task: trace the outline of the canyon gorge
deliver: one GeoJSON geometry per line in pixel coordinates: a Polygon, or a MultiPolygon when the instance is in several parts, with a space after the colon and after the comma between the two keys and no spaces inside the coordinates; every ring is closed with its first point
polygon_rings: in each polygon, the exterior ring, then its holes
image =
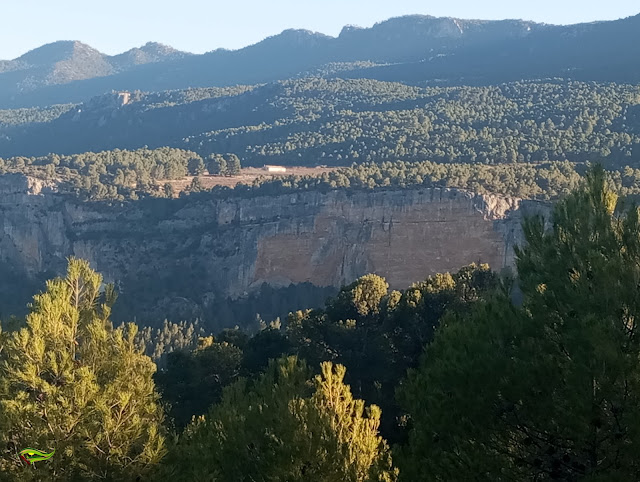
{"type": "Polygon", "coordinates": [[[69,255],[84,258],[119,290],[119,299],[114,315],[117,321],[135,321],[156,325],[166,318],[174,319],[203,318],[212,328],[248,324],[252,308],[264,318],[286,315],[286,311],[320,305],[341,286],[371,272],[384,276],[392,289],[402,289],[437,272],[454,271],[470,263],[488,263],[496,272],[514,266],[514,246],[522,243],[521,223],[524,216],[549,212],[548,204],[494,195],[481,195],[454,189],[425,187],[398,190],[352,191],[301,191],[271,196],[234,196],[221,199],[206,193],[174,199],[148,199],[126,203],[84,202],[55,192],[54,186],[23,175],[0,176],[0,266],[4,297],[2,317],[21,311],[34,293],[42,289],[44,280],[64,272],[69,255]],[[254,299],[242,312],[236,310],[239,300],[254,299]]]}

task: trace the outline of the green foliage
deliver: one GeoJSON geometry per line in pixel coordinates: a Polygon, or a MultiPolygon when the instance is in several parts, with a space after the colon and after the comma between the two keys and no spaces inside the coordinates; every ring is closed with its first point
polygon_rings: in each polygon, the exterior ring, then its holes
{"type": "Polygon", "coordinates": [[[203,174],[205,170],[205,166],[202,158],[198,157],[194,157],[188,161],[188,171],[190,175],[195,176],[199,176],[203,174]]]}
{"type": "Polygon", "coordinates": [[[224,155],[218,154],[210,154],[207,159],[208,159],[207,169],[210,174],[215,175],[227,175],[234,176],[240,174],[241,166],[240,160],[236,154],[228,154],[224,155]]]}
{"type": "MultiPolygon", "coordinates": [[[[459,188],[475,192],[500,194],[524,198],[553,199],[566,195],[578,186],[586,166],[580,163],[561,162],[501,164],[471,163],[441,163],[429,161],[386,161],[379,163],[362,163],[311,176],[294,176],[258,177],[250,185],[240,184],[232,190],[227,187],[214,187],[209,195],[216,197],[275,195],[298,191],[344,189],[356,190],[417,188],[428,187],[459,188]]],[[[192,172],[202,172],[201,159],[194,152],[164,148],[155,150],[115,151],[65,156],[51,155],[40,158],[17,157],[0,161],[0,173],[21,173],[42,179],[55,181],[60,192],[73,194],[84,200],[121,200],[152,196],[159,197],[174,197],[174,188],[164,180],[184,179],[190,170],[188,164],[192,161],[192,172]]],[[[640,170],[625,164],[621,169],[607,172],[616,192],[625,196],[640,196],[640,170]]],[[[240,171],[236,154],[222,155],[210,155],[206,169],[213,175],[235,175],[240,171]]],[[[188,190],[195,193],[203,191],[201,180],[195,176],[188,190]]]]}
{"type": "MultiPolygon", "coordinates": [[[[451,163],[441,164],[429,161],[417,162],[389,162],[356,164],[313,176],[284,176],[256,178],[250,186],[239,184],[235,189],[213,188],[212,195],[221,197],[242,196],[275,195],[303,191],[317,191],[324,192],[334,189],[347,189],[351,191],[378,189],[416,189],[434,187],[463,189],[475,192],[545,200],[556,199],[567,195],[580,184],[587,165],[562,162],[509,164],[500,165],[451,163]]],[[[640,170],[626,166],[623,170],[606,171],[615,191],[624,196],[640,196],[640,170]]]]}
{"type": "Polygon", "coordinates": [[[392,468],[389,449],[377,433],[380,411],[374,405],[365,412],[364,401],[353,399],[348,387],[343,384],[344,367],[325,364],[322,368],[322,375],[311,381],[309,371],[304,363],[293,357],[272,362],[266,373],[252,383],[244,379],[227,388],[220,404],[212,407],[207,416],[194,421],[187,429],[177,445],[167,468],[173,480],[226,480],[249,481],[284,480],[299,481],[306,480],[329,481],[339,480],[356,481],[394,481],[398,472],[392,468]]]}
{"type": "Polygon", "coordinates": [[[163,192],[165,197],[169,198],[173,198],[175,194],[173,186],[169,183],[165,183],[163,187],[163,192]]]}
{"type": "Polygon", "coordinates": [[[73,104],[62,104],[58,105],[53,105],[43,108],[26,108],[7,110],[0,110],[0,128],[11,126],[25,125],[33,123],[44,123],[51,122],[75,107],[73,104]]]}
{"type": "Polygon", "coordinates": [[[198,176],[193,178],[187,190],[194,193],[200,192],[204,190],[200,177],[199,178],[198,176]]]}
{"type": "Polygon", "coordinates": [[[321,374],[315,377],[315,392],[311,400],[312,405],[309,420],[318,417],[323,434],[314,430],[313,436],[326,445],[325,450],[330,462],[335,465],[332,472],[321,466],[316,473],[319,480],[378,481],[390,482],[397,479],[398,471],[392,467],[391,454],[386,443],[378,434],[380,422],[381,410],[375,405],[366,408],[363,400],[354,399],[349,386],[344,384],[346,369],[343,365],[333,365],[330,361],[321,364],[321,374]],[[338,454],[334,455],[329,451],[334,448],[333,438],[338,445],[338,454]]]}
{"type": "Polygon", "coordinates": [[[232,329],[228,328],[221,331],[217,338],[217,342],[226,342],[235,346],[236,346],[242,350],[244,350],[250,340],[250,338],[246,332],[242,330],[238,327],[232,329]]]}
{"type": "Polygon", "coordinates": [[[141,329],[136,336],[136,342],[146,355],[150,357],[160,368],[164,368],[166,361],[167,355],[175,351],[184,350],[193,350],[197,345],[198,339],[205,334],[204,330],[200,325],[199,321],[175,323],[165,320],[161,328],[154,329],[148,326],[141,329]]]}
{"type": "MultiPolygon", "coordinates": [[[[285,178],[277,180],[285,188],[318,188],[403,186],[439,183],[446,186],[504,193],[525,197],[556,198],[577,187],[582,166],[587,162],[600,161],[614,172],[620,187],[640,193],[639,153],[640,137],[640,92],[637,86],[561,80],[511,83],[484,87],[422,87],[363,79],[355,80],[304,78],[248,88],[206,89],[144,94],[120,113],[115,123],[96,128],[91,106],[85,106],[81,114],[91,117],[87,122],[72,121],[72,111],[45,127],[60,129],[8,130],[4,139],[0,129],[0,152],[15,156],[0,163],[0,172],[23,172],[50,179],[51,170],[64,182],[63,191],[79,193],[86,199],[126,199],[148,193],[165,196],[156,181],[202,174],[203,166],[214,175],[235,175],[240,167],[266,164],[347,166],[365,163],[365,168],[354,167],[321,180],[285,178]],[[43,155],[49,152],[81,152],[89,150],[106,152],[67,156],[43,155]],[[134,147],[145,145],[159,148],[118,151],[123,146],[134,147]],[[39,147],[42,157],[22,157],[39,147]]],[[[276,190],[274,184],[264,188],[276,190]]]]}
{"type": "Polygon", "coordinates": [[[224,156],[217,154],[212,154],[208,156],[207,171],[212,175],[227,175],[227,162],[224,156]]]}
{"type": "Polygon", "coordinates": [[[117,150],[96,153],[90,152],[68,156],[62,156],[55,154],[37,158],[18,157],[9,159],[0,159],[0,173],[20,173],[51,181],[55,181],[60,192],[74,194],[84,200],[113,200],[136,199],[143,195],[168,196],[169,189],[161,182],[165,180],[182,179],[188,174],[188,168],[201,173],[205,170],[201,158],[195,153],[179,149],[163,148],[152,150],[144,148],[133,151],[117,150]]]}
{"type": "Polygon", "coordinates": [[[114,329],[108,319],[115,296],[112,286],[102,287],[102,277],[91,269],[86,261],[70,259],[66,276],[49,281],[44,292],[35,296],[25,327],[5,337],[0,368],[0,437],[5,453],[0,462],[0,469],[12,480],[130,480],[132,475],[142,474],[162,457],[164,451],[163,420],[152,378],[155,368],[151,360],[138,351],[135,341],[137,327],[132,324],[114,329]],[[28,447],[57,451],[52,459],[38,465],[37,471],[28,470],[17,455],[20,450],[28,447]]]}
{"type": "Polygon", "coordinates": [[[454,274],[438,274],[401,292],[395,291],[389,293],[386,281],[377,275],[366,275],[350,285],[343,288],[336,298],[329,301],[323,310],[299,311],[290,315],[287,326],[287,333],[295,353],[315,366],[326,360],[346,365],[348,372],[348,382],[353,388],[356,395],[382,407],[385,416],[382,420],[382,434],[390,441],[399,442],[404,439],[404,431],[399,425],[401,412],[395,400],[395,391],[399,380],[404,377],[408,368],[416,367],[424,345],[432,340],[434,332],[446,310],[464,311],[496,287],[497,279],[487,265],[471,265],[454,274]]]}
{"type": "Polygon", "coordinates": [[[355,282],[348,286],[342,289],[333,304],[332,309],[338,312],[334,316],[340,316],[351,319],[359,316],[364,318],[368,317],[372,317],[379,314],[381,301],[387,295],[388,289],[388,285],[383,277],[373,274],[369,274],[360,278],[355,282]]]}
{"type": "MultiPolygon", "coordinates": [[[[212,336],[201,336],[194,340],[195,331],[192,325],[182,323],[179,325],[169,324],[171,332],[177,332],[171,343],[163,344],[160,340],[155,346],[155,353],[165,350],[162,356],[156,360],[160,369],[154,378],[164,401],[168,406],[168,413],[174,425],[181,431],[192,418],[205,414],[211,405],[219,402],[224,388],[237,380],[240,375],[251,378],[263,372],[270,361],[289,353],[291,345],[283,332],[274,327],[265,328],[251,337],[239,329],[225,329],[217,338],[212,336]]],[[[167,333],[167,321],[161,334],[167,333]]]]}
{"type": "MultiPolygon", "coordinates": [[[[225,342],[215,343],[212,338],[208,343],[201,343],[197,350],[192,353],[182,350],[173,352],[167,355],[166,366],[156,374],[155,379],[164,401],[169,405],[169,415],[177,428],[182,429],[193,417],[205,414],[210,406],[220,400],[223,388],[236,380],[240,374],[243,357],[243,353],[241,349],[225,342]]],[[[201,337],[202,342],[207,340],[201,337]]]]}
{"type": "Polygon", "coordinates": [[[252,86],[234,85],[236,86],[223,87],[188,88],[188,89],[154,92],[136,92],[136,101],[142,110],[164,109],[170,107],[183,105],[210,99],[215,99],[238,95],[254,90],[258,86],[252,86]]]}
{"type": "Polygon", "coordinates": [[[638,108],[640,93],[637,86],[557,80],[553,81],[519,82],[483,87],[416,87],[399,83],[360,79],[354,80],[305,78],[257,88],[244,102],[255,102],[255,113],[248,114],[243,126],[234,125],[201,134],[191,134],[187,144],[204,156],[212,152],[232,152],[237,154],[245,165],[280,164],[292,165],[309,164],[345,165],[353,162],[416,161],[499,164],[569,160],[575,162],[600,160],[618,168],[637,161],[640,138],[638,108]]]}
{"type": "Polygon", "coordinates": [[[640,307],[637,289],[640,278],[640,230],[638,210],[634,207],[615,213],[616,197],[607,189],[605,173],[598,167],[590,171],[585,185],[555,207],[552,225],[546,230],[544,220],[536,217],[525,222],[526,246],[517,251],[517,267],[524,300],[522,308],[511,304],[507,291],[477,305],[469,315],[448,316],[427,351],[418,370],[412,372],[401,396],[410,416],[412,427],[410,443],[403,456],[402,475],[405,480],[636,480],[640,474],[638,451],[640,440],[640,374],[637,362],[640,352],[636,328],[640,307]]]}
{"type": "Polygon", "coordinates": [[[241,165],[240,160],[237,155],[233,154],[229,154],[227,158],[227,174],[234,176],[240,174],[241,165]]]}
{"type": "MultiPolygon", "coordinates": [[[[243,360],[242,364],[243,370],[246,376],[254,375],[263,371],[267,366],[270,360],[279,358],[284,355],[290,353],[291,349],[291,344],[285,333],[278,327],[272,326],[261,330],[255,334],[244,344],[243,351],[243,360]]],[[[233,343],[238,343],[238,340],[233,343]]]]}

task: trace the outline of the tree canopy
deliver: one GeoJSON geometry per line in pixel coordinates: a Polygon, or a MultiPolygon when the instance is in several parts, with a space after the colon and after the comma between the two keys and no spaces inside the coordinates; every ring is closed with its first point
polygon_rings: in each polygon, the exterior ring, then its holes
{"type": "Polygon", "coordinates": [[[220,403],[213,406],[207,415],[196,420],[188,427],[175,449],[176,453],[171,460],[171,478],[175,480],[227,480],[250,481],[285,480],[350,481],[394,481],[397,477],[397,469],[392,468],[390,451],[383,439],[377,434],[380,412],[374,405],[365,409],[365,401],[353,399],[348,387],[343,383],[345,368],[328,363],[322,364],[322,374],[312,379],[306,364],[293,357],[271,362],[266,372],[253,383],[243,379],[227,388],[220,403]]]}
{"type": "Polygon", "coordinates": [[[35,296],[25,327],[5,337],[0,366],[0,435],[6,454],[0,461],[0,469],[13,480],[25,480],[25,476],[38,480],[130,480],[132,475],[142,474],[164,455],[163,415],[152,378],[156,368],[151,360],[139,352],[134,341],[138,328],[131,324],[114,329],[109,321],[110,308],[115,300],[113,287],[102,283],[102,277],[91,269],[86,261],[71,258],[66,276],[49,281],[44,292],[35,296]],[[55,451],[55,457],[46,463],[38,464],[37,471],[26,472],[16,453],[28,446],[55,451]]]}
{"type": "Polygon", "coordinates": [[[639,432],[640,373],[637,362],[640,351],[636,329],[640,306],[637,292],[640,280],[640,243],[637,207],[616,210],[616,197],[608,188],[602,169],[593,169],[584,186],[557,204],[549,230],[541,217],[525,222],[526,245],[517,252],[518,277],[524,300],[522,306],[512,304],[506,291],[480,303],[469,315],[448,315],[425,353],[419,369],[412,371],[407,384],[400,392],[411,419],[412,431],[402,467],[404,480],[636,480],[640,473],[639,432]]]}

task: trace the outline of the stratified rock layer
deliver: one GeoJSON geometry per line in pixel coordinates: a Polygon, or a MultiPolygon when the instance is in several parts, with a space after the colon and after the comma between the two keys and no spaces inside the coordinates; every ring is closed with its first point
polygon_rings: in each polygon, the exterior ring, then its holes
{"type": "MultiPolygon", "coordinates": [[[[168,311],[187,316],[203,312],[217,300],[242,297],[266,284],[279,287],[308,283],[318,287],[341,286],[369,272],[384,276],[392,288],[401,289],[436,272],[454,271],[471,262],[489,263],[496,271],[513,265],[513,246],[521,242],[520,224],[524,212],[546,210],[543,204],[518,199],[475,194],[451,189],[427,188],[401,190],[307,192],[267,197],[216,199],[204,194],[177,200],[157,199],[125,204],[83,203],[51,192],[51,187],[19,175],[0,177],[0,268],[18,284],[36,281],[63,271],[70,254],[85,258],[110,281],[116,282],[126,302],[138,302],[135,315],[141,319],[159,319],[168,311]]],[[[2,283],[6,297],[11,288],[2,283]]]]}

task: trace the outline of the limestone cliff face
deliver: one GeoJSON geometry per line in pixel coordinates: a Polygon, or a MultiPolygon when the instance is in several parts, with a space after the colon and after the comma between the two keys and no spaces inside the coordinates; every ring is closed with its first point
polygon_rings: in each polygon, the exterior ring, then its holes
{"type": "Polygon", "coordinates": [[[521,241],[520,225],[523,211],[545,209],[537,204],[519,199],[480,195],[449,189],[428,188],[392,191],[346,192],[306,192],[268,197],[214,199],[205,195],[176,200],[151,200],[124,204],[82,203],[54,193],[44,193],[48,188],[20,176],[0,177],[0,268],[17,280],[38,280],[64,270],[67,255],[85,257],[109,281],[117,282],[126,306],[128,302],[138,318],[159,317],[164,313],[202,314],[221,299],[242,297],[264,286],[285,287],[307,283],[317,287],[340,286],[370,272],[385,276],[392,288],[403,288],[435,272],[452,271],[472,262],[487,262],[497,271],[513,264],[513,246],[521,241]]]}

